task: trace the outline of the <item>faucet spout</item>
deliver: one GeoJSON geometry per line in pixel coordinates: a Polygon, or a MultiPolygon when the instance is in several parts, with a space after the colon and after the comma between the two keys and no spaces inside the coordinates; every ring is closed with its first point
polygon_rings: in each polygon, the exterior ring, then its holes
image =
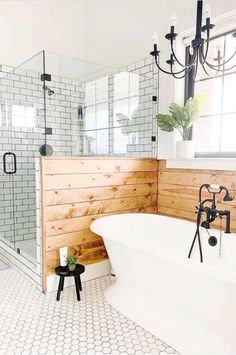
{"type": "Polygon", "coordinates": [[[230,232],[231,234],[230,219],[230,211],[228,210],[224,210],[226,211],[220,211],[219,214],[220,217],[226,216],[226,224],[225,233],[229,234],[230,232]]]}

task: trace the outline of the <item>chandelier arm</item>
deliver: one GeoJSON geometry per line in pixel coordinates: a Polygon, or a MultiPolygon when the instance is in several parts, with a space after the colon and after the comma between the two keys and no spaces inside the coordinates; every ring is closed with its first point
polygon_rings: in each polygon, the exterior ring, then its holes
{"type": "Polygon", "coordinates": [[[205,65],[204,56],[202,52],[200,52],[200,62],[204,71],[205,72],[207,76],[211,77],[212,76],[216,76],[219,72],[219,64],[220,64],[218,61],[218,69],[213,69],[217,72],[213,75],[209,74],[205,67],[205,65]]]}
{"type": "MultiPolygon", "coordinates": [[[[159,70],[166,74],[170,74],[173,75],[171,71],[170,72],[163,69],[162,69],[158,63],[157,58],[157,56],[155,56],[155,62],[159,70]]],[[[185,70],[185,69],[182,70],[174,73],[174,75],[183,73],[185,70]]]]}
{"type": "Polygon", "coordinates": [[[193,77],[193,81],[195,81],[197,75],[198,69],[199,55],[198,51],[197,54],[195,67],[195,69],[193,77]]]}
{"type": "Polygon", "coordinates": [[[177,79],[182,79],[187,75],[188,75],[193,68],[193,66],[189,67],[191,68],[186,68],[185,71],[185,73],[181,76],[180,77],[176,76],[176,75],[173,71],[173,67],[171,64],[171,72],[173,77],[177,79]]]}
{"type": "Polygon", "coordinates": [[[222,64],[224,64],[223,62],[220,66],[219,65],[217,70],[215,65],[214,67],[208,64],[211,64],[207,62],[205,62],[211,69],[217,71],[217,73],[220,72],[225,72],[233,69],[236,68],[236,64],[235,64],[232,66],[224,69],[220,69],[221,66],[222,68],[222,64]]]}
{"type": "MultiPolygon", "coordinates": [[[[224,65],[230,62],[236,54],[236,49],[233,54],[230,56],[232,57],[230,57],[226,60],[220,65],[221,67],[224,63],[224,65]]],[[[207,60],[206,63],[208,66],[214,67],[218,67],[218,65],[213,65],[215,64],[209,63],[207,60]]]]}
{"type": "MultiPolygon", "coordinates": [[[[203,69],[207,76],[211,77],[211,76],[207,71],[205,67],[204,62],[201,63],[203,69]]],[[[217,71],[214,76],[218,74],[218,71],[217,71]]]]}
{"type": "Polygon", "coordinates": [[[171,40],[171,51],[173,55],[173,56],[177,63],[185,69],[186,69],[193,66],[194,63],[196,58],[197,51],[194,49],[193,57],[190,63],[191,64],[185,65],[183,65],[178,59],[175,53],[173,44],[173,40],[171,40]]]}
{"type": "Polygon", "coordinates": [[[209,36],[210,38],[209,33],[210,33],[208,29],[207,31],[207,35],[206,46],[206,50],[204,54],[204,44],[200,49],[200,51],[202,55],[203,62],[205,63],[205,61],[206,61],[209,49],[209,40],[210,40],[209,36]]]}

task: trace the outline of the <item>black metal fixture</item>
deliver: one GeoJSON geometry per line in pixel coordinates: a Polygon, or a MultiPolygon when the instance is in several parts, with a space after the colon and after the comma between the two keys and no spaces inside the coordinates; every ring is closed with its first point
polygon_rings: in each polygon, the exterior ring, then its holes
{"type": "Polygon", "coordinates": [[[39,151],[40,155],[43,156],[52,156],[53,154],[53,149],[51,145],[47,144],[44,144],[40,146],[39,151]]]}
{"type": "MultiPolygon", "coordinates": [[[[210,32],[216,26],[211,21],[211,12],[209,4],[206,4],[205,9],[205,25],[202,26],[203,16],[203,0],[198,0],[197,3],[196,28],[195,37],[191,42],[191,46],[190,46],[192,53],[190,61],[187,65],[183,64],[177,57],[174,46],[175,41],[178,34],[175,32],[176,20],[176,14],[172,13],[171,19],[170,32],[165,35],[165,37],[170,43],[170,57],[166,62],[169,67],[168,71],[160,67],[159,61],[160,51],[158,47],[158,36],[156,31],[153,36],[154,42],[154,49],[149,53],[155,58],[155,62],[159,70],[164,73],[172,75],[175,79],[182,79],[191,73],[195,79],[196,77],[199,65],[201,65],[205,74],[209,76],[213,74],[208,74],[209,67],[216,74],[231,70],[236,67],[236,64],[230,64],[232,59],[236,56],[236,49],[234,52],[227,60],[221,50],[221,46],[217,44],[217,51],[216,56],[214,59],[214,63],[210,63],[208,60],[209,45],[210,39],[210,32]],[[174,69],[176,63],[183,69],[178,70],[174,69]]],[[[231,35],[236,39],[236,31],[231,35]]]]}
{"type": "Polygon", "coordinates": [[[47,85],[43,85],[44,92],[45,90],[47,92],[49,96],[52,96],[54,94],[54,90],[53,90],[49,87],[47,85]]]}
{"type": "Polygon", "coordinates": [[[52,128],[50,127],[45,127],[44,134],[47,135],[52,135],[52,128]]]}
{"type": "Polygon", "coordinates": [[[46,81],[51,81],[51,74],[44,73],[42,74],[41,74],[40,78],[43,83],[43,88],[44,92],[47,92],[49,96],[52,96],[54,94],[54,90],[53,90],[48,86],[46,85],[46,81]]]}
{"type": "MultiPolygon", "coordinates": [[[[226,217],[226,224],[225,233],[230,233],[230,210],[217,210],[216,201],[216,195],[222,193],[220,192],[225,191],[225,195],[222,201],[232,201],[233,197],[229,193],[228,189],[226,187],[212,184],[203,184],[199,190],[199,199],[198,206],[196,206],[197,220],[197,226],[193,241],[192,242],[188,256],[189,259],[192,253],[195,242],[198,240],[199,249],[200,257],[200,261],[203,262],[203,256],[201,243],[200,232],[200,226],[207,230],[211,228],[210,225],[217,217],[221,218],[226,217]],[[204,187],[208,192],[208,193],[212,194],[212,198],[208,198],[202,201],[202,191],[204,187]],[[204,212],[206,215],[206,220],[202,221],[202,215],[204,212]],[[210,207],[204,205],[209,202],[212,203],[210,207]]],[[[217,243],[217,238],[213,236],[209,236],[209,240],[208,241],[211,246],[215,246],[217,243]]]]}
{"type": "Polygon", "coordinates": [[[43,74],[42,73],[40,77],[41,81],[51,81],[51,74],[44,73],[43,74]]]}
{"type": "Polygon", "coordinates": [[[11,175],[16,174],[17,170],[17,167],[16,154],[12,152],[5,152],[3,155],[3,172],[6,174],[11,175]],[[8,166],[12,168],[10,170],[6,167],[8,166]],[[10,160],[8,159],[10,156],[10,160]],[[14,159],[11,159],[12,158],[14,159]]]}
{"type": "Polygon", "coordinates": [[[78,118],[79,120],[83,120],[83,108],[80,104],[80,106],[78,106],[78,118]]]}

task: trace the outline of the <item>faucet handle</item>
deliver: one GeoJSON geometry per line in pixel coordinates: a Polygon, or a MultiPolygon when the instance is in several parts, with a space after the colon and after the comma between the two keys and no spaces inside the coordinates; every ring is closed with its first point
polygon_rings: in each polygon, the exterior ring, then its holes
{"type": "Polygon", "coordinates": [[[220,189],[220,185],[214,184],[210,184],[209,188],[210,187],[211,188],[209,189],[218,190],[220,189]]]}

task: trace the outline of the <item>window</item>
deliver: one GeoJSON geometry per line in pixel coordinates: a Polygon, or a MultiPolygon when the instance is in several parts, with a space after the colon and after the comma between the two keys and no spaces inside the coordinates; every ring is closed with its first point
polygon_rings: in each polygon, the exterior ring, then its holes
{"type": "Polygon", "coordinates": [[[85,146],[87,154],[108,154],[108,129],[109,125],[108,112],[108,77],[102,77],[102,78],[86,83],[85,88],[85,146]]]}
{"type": "Polygon", "coordinates": [[[113,115],[114,137],[114,145],[113,149],[115,154],[125,154],[127,151],[127,145],[131,143],[130,141],[131,137],[130,136],[132,132],[132,127],[135,115],[139,107],[139,75],[137,74],[126,72],[122,72],[114,75],[114,86],[113,109],[113,115]]]}
{"type": "Polygon", "coordinates": [[[139,107],[139,93],[140,75],[127,72],[122,72],[110,77],[105,77],[85,83],[85,149],[87,154],[109,154],[109,145],[111,151],[115,154],[127,154],[127,145],[133,143],[135,134],[132,130],[133,121],[139,107]],[[110,109],[110,121],[109,118],[109,107],[110,109]]]}
{"type": "MultiPolygon", "coordinates": [[[[208,71],[211,76],[206,75],[200,65],[198,74],[194,84],[194,89],[193,91],[195,96],[204,95],[206,99],[206,104],[202,112],[199,119],[193,128],[193,139],[196,143],[196,152],[200,153],[200,155],[212,155],[226,156],[231,154],[236,156],[236,141],[235,137],[236,131],[236,101],[235,96],[236,74],[236,68],[234,68],[229,72],[219,72],[218,74],[208,71]]],[[[208,61],[212,63],[214,62],[214,57],[216,56],[217,46],[221,46],[221,51],[227,59],[234,53],[235,49],[236,41],[231,34],[236,31],[232,31],[232,32],[220,35],[211,40],[208,61]]],[[[189,95],[186,96],[191,96],[192,87],[189,87],[189,95]]],[[[236,64],[236,60],[234,63],[230,63],[230,67],[236,64]]],[[[229,67],[226,63],[225,67],[229,67]]]]}
{"type": "Polygon", "coordinates": [[[29,107],[17,105],[13,105],[12,108],[12,126],[19,127],[34,128],[36,123],[36,109],[33,107],[29,107]]]}

